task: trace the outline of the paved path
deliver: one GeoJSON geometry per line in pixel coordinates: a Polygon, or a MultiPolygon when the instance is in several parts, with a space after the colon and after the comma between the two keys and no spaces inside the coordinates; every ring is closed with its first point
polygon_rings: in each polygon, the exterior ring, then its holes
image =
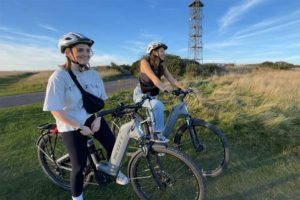
{"type": "MultiPolygon", "coordinates": [[[[0,108],[10,107],[15,106],[22,105],[26,105],[40,102],[44,101],[45,96],[45,92],[39,92],[37,93],[33,93],[23,94],[12,96],[8,96],[0,97],[0,108]]],[[[126,89],[134,88],[138,82],[137,78],[130,78],[126,79],[123,79],[115,81],[105,82],[104,83],[106,90],[108,93],[117,92],[126,89]]]]}

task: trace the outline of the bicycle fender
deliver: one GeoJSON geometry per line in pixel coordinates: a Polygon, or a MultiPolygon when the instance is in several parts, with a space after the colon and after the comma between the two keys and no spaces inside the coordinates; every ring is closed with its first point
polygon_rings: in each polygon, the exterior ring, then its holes
{"type": "Polygon", "coordinates": [[[49,134],[50,133],[46,132],[42,134],[41,134],[37,140],[36,145],[37,146],[40,141],[40,139],[41,141],[43,137],[49,134]]]}

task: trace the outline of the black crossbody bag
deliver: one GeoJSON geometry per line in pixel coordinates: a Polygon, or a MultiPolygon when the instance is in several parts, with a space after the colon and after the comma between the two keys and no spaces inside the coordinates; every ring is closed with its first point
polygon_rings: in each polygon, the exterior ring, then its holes
{"type": "Polygon", "coordinates": [[[82,95],[83,105],[87,113],[92,114],[93,114],[99,111],[104,108],[104,101],[100,98],[84,90],[78,81],[76,77],[72,71],[70,69],[69,73],[72,79],[80,91],[82,95]]]}

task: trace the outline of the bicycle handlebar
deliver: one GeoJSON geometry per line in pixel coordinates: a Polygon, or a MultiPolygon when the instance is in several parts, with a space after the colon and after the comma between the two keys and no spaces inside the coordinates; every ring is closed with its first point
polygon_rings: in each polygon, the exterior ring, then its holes
{"type": "Polygon", "coordinates": [[[143,96],[141,101],[137,103],[129,105],[121,105],[116,108],[113,109],[103,110],[95,113],[96,118],[97,117],[102,117],[106,115],[113,114],[111,115],[121,116],[125,114],[129,114],[130,113],[135,112],[140,108],[141,108],[146,99],[150,99],[152,98],[148,95],[144,95],[146,96],[143,96]]]}
{"type": "Polygon", "coordinates": [[[189,88],[185,91],[184,91],[180,89],[176,89],[171,92],[173,95],[177,96],[184,95],[184,96],[190,93],[193,93],[194,92],[193,89],[189,88]]]}

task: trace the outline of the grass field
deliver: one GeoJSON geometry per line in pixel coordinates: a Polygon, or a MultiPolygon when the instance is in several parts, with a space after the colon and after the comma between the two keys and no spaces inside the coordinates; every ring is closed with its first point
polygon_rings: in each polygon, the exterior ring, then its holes
{"type": "MultiPolygon", "coordinates": [[[[256,70],[248,74],[231,74],[224,76],[195,81],[188,80],[186,83],[202,91],[200,97],[200,105],[193,96],[188,98],[188,103],[194,116],[200,117],[216,125],[225,132],[230,144],[231,162],[227,170],[219,177],[207,180],[207,200],[214,200],[298,200],[300,196],[300,95],[298,89],[300,82],[300,72],[294,71],[256,70]]],[[[1,109],[0,116],[1,125],[0,142],[0,169],[1,173],[0,182],[0,199],[30,199],[34,200],[47,199],[70,199],[69,193],[61,190],[54,186],[42,173],[38,165],[35,146],[35,142],[39,134],[35,126],[44,123],[53,121],[49,113],[41,113],[41,103],[35,105],[1,109]]],[[[130,185],[124,187],[113,185],[103,188],[91,186],[85,189],[85,196],[86,200],[107,199],[137,199],[130,185]]],[[[121,101],[130,102],[131,96],[126,92],[113,95],[107,102],[107,108],[112,107],[121,101]]],[[[167,111],[175,101],[171,96],[162,95],[162,99],[166,102],[167,111]]]]}
{"type": "MultiPolygon", "coordinates": [[[[53,71],[28,72],[11,72],[7,71],[9,72],[0,72],[0,96],[4,96],[22,94],[36,92],[42,92],[46,90],[47,83],[48,79],[53,72],[53,71]]],[[[102,67],[104,68],[98,68],[98,71],[101,75],[104,81],[110,81],[118,79],[123,76],[125,75],[116,69],[108,68],[102,67]]]]}

